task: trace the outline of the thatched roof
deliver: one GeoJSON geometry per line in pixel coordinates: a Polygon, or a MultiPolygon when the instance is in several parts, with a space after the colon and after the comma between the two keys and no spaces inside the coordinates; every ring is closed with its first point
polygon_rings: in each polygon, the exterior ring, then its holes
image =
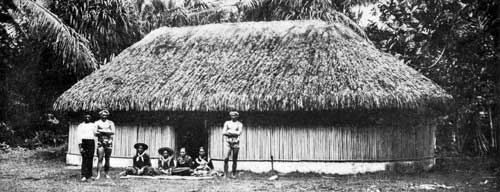
{"type": "Polygon", "coordinates": [[[391,55],[377,50],[374,45],[344,25],[313,20],[297,21],[252,22],[215,24],[191,27],[169,28],[165,27],[153,31],[140,41],[125,50],[110,62],[77,83],[58,98],[54,105],[55,110],[97,110],[103,108],[120,111],[217,111],[231,108],[244,111],[302,111],[354,109],[414,108],[442,103],[452,97],[430,80],[391,55]]]}

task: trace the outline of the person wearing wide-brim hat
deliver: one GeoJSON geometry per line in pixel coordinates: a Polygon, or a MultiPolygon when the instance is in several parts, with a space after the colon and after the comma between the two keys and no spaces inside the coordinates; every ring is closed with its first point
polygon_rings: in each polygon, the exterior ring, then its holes
{"type": "Polygon", "coordinates": [[[145,152],[148,148],[148,145],[143,143],[137,143],[133,146],[136,150],[136,154],[133,158],[133,165],[132,167],[128,167],[125,171],[120,174],[122,175],[153,175],[154,171],[151,164],[151,160],[149,155],[145,152]]]}
{"type": "Polygon", "coordinates": [[[236,111],[230,111],[229,114],[231,120],[225,122],[223,128],[222,132],[224,137],[224,151],[226,155],[224,161],[224,176],[226,177],[228,174],[228,169],[229,159],[232,154],[232,177],[236,177],[237,161],[239,150],[239,137],[242,133],[243,125],[238,119],[240,114],[236,111]]]}
{"type": "Polygon", "coordinates": [[[158,153],[161,155],[166,155],[164,154],[172,155],[174,154],[174,150],[168,147],[163,147],[158,149],[158,153]],[[168,153],[165,153],[166,152],[168,153]]]}
{"type": "Polygon", "coordinates": [[[138,150],[142,147],[142,148],[144,151],[148,149],[148,145],[144,143],[136,143],[135,145],[134,143],[134,147],[137,151],[138,150]]]}
{"type": "Polygon", "coordinates": [[[104,169],[106,179],[111,177],[108,174],[110,167],[110,160],[112,149],[113,136],[115,132],[115,127],[114,122],[108,119],[110,112],[105,109],[99,112],[100,119],[93,123],[97,126],[97,130],[96,134],[98,142],[97,143],[97,151],[98,161],[97,168],[98,170],[96,179],[99,179],[101,171],[103,160],[105,160],[104,169]]]}
{"type": "Polygon", "coordinates": [[[160,156],[158,162],[158,168],[154,170],[157,175],[167,174],[165,175],[171,175],[172,171],[172,169],[176,167],[176,163],[174,155],[174,150],[171,149],[171,148],[165,147],[163,147],[157,150],[160,156]]]}

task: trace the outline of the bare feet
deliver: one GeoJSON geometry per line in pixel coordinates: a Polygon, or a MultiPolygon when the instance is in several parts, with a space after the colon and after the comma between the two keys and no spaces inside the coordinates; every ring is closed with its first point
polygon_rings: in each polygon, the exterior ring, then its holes
{"type": "Polygon", "coordinates": [[[87,180],[87,178],[86,177],[82,177],[81,181],[84,182],[88,181],[87,180]]]}

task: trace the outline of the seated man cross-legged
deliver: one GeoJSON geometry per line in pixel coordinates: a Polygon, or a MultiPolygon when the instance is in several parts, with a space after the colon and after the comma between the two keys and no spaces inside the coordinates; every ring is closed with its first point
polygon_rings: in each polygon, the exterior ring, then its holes
{"type": "Polygon", "coordinates": [[[158,175],[171,175],[172,173],[172,168],[173,170],[176,166],[176,161],[173,150],[167,147],[163,147],[159,149],[158,152],[160,155],[159,159],[158,160],[158,167],[159,168],[155,169],[155,174],[158,175]]]}
{"type": "Polygon", "coordinates": [[[138,143],[134,145],[134,147],[137,152],[135,156],[133,158],[133,166],[131,167],[125,168],[127,169],[123,172],[119,174],[124,175],[152,175],[154,174],[154,170],[151,166],[151,161],[149,155],[144,152],[148,149],[148,145],[147,145],[143,143],[138,143]]]}
{"type": "Polygon", "coordinates": [[[178,175],[187,176],[191,175],[193,171],[191,168],[193,167],[193,163],[192,158],[188,155],[186,154],[186,150],[183,146],[180,150],[179,155],[180,153],[179,157],[176,158],[176,168],[172,169],[172,175],[178,175]]]}
{"type": "Polygon", "coordinates": [[[205,176],[212,175],[214,167],[212,161],[207,155],[205,150],[204,147],[200,147],[199,151],[199,155],[195,160],[195,166],[194,175],[201,176],[205,176]]]}

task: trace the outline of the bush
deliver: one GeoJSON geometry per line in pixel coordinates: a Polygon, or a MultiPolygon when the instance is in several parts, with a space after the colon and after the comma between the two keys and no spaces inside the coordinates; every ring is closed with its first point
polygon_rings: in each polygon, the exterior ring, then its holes
{"type": "Polygon", "coordinates": [[[44,131],[36,131],[34,137],[30,139],[25,139],[24,143],[24,147],[26,147],[32,149],[40,147],[55,146],[57,146],[65,144],[67,140],[67,135],[65,134],[58,134],[54,133],[56,132],[43,130],[44,131]]]}
{"type": "Polygon", "coordinates": [[[10,146],[4,142],[3,142],[1,143],[0,144],[0,152],[4,152],[4,153],[9,151],[10,150],[10,146]]]}
{"type": "Polygon", "coordinates": [[[3,144],[7,142],[9,144],[12,139],[12,137],[15,133],[15,131],[6,123],[2,121],[0,121],[0,133],[3,133],[1,134],[0,135],[0,142],[3,144]]]}

